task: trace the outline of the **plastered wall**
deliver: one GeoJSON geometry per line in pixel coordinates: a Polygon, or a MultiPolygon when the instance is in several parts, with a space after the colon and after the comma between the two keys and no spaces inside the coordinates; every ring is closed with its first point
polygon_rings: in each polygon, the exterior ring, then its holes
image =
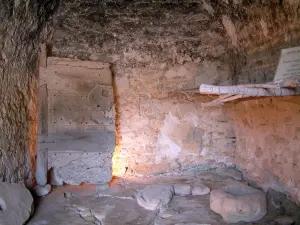
{"type": "Polygon", "coordinates": [[[234,115],[234,124],[237,141],[236,146],[235,163],[244,170],[244,177],[248,179],[266,190],[269,188],[286,193],[299,203],[300,201],[300,164],[300,118],[299,114],[300,110],[300,97],[278,97],[276,98],[270,98],[255,100],[244,101],[236,104],[234,115]]]}
{"type": "MultiPolygon", "coordinates": [[[[118,144],[120,148],[116,152],[118,169],[122,170],[124,167],[128,167],[130,173],[137,175],[145,175],[189,169],[200,166],[207,167],[213,167],[220,163],[231,163],[231,159],[235,148],[235,137],[232,128],[231,122],[226,116],[226,108],[221,108],[213,110],[203,107],[201,102],[179,93],[171,95],[167,93],[180,90],[188,86],[195,86],[195,80],[202,75],[196,64],[186,64],[163,70],[155,68],[139,69],[129,69],[125,72],[131,77],[116,77],[117,105],[116,111],[118,116],[117,121],[118,144]]],[[[214,67],[212,68],[220,74],[227,74],[223,71],[219,71],[214,67]]],[[[212,98],[206,97],[202,97],[202,101],[207,101],[212,98]]],[[[211,72],[207,69],[207,73],[211,72]]]]}
{"type": "MultiPolygon", "coordinates": [[[[254,181],[253,177],[260,177],[260,181],[267,181],[262,175],[266,170],[266,177],[276,178],[280,184],[290,185],[286,192],[294,193],[292,198],[297,201],[296,189],[297,183],[291,184],[287,173],[283,172],[291,160],[292,153],[297,155],[298,140],[290,136],[286,145],[288,134],[295,135],[297,125],[291,125],[297,116],[297,103],[286,103],[282,100],[271,103],[266,100],[243,102],[219,108],[205,108],[200,104],[213,98],[201,97],[192,98],[183,94],[171,94],[179,90],[198,87],[201,83],[218,84],[265,83],[273,79],[280,53],[280,49],[299,45],[299,1],[293,1],[178,1],[161,1],[153,3],[152,1],[137,1],[107,0],[97,4],[90,1],[64,1],[56,17],[52,43],[52,54],[56,56],[108,62],[112,63],[115,82],[117,145],[114,160],[116,174],[129,173],[137,175],[156,174],[185,169],[203,169],[213,166],[234,164],[248,172],[245,176],[254,181]],[[273,156],[272,147],[280,156],[273,156]],[[270,118],[265,116],[264,112],[271,114],[270,118]],[[285,117],[293,117],[288,123],[285,117]],[[279,163],[271,163],[275,158],[279,163]],[[268,136],[273,131],[275,136],[268,136]],[[292,129],[292,132],[281,129],[292,129]],[[281,112],[284,107],[287,111],[281,112]]],[[[256,184],[264,184],[256,179],[256,184]]],[[[294,171],[298,168],[296,163],[294,171]]]]}

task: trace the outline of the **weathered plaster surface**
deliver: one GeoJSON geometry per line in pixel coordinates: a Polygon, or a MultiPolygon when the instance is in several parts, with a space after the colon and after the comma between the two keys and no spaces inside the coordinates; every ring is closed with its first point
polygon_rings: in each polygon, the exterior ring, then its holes
{"type": "Polygon", "coordinates": [[[258,100],[253,100],[237,103],[234,118],[237,138],[237,142],[235,160],[236,164],[245,171],[244,175],[248,179],[253,181],[265,189],[271,188],[284,193],[290,193],[292,198],[300,203],[300,190],[299,186],[300,182],[300,156],[299,152],[300,140],[300,118],[299,114],[300,108],[300,97],[281,97],[277,98],[270,98],[258,100]]]}
{"type": "Polygon", "coordinates": [[[185,96],[180,94],[169,98],[169,93],[183,89],[198,87],[200,83],[228,84],[232,82],[232,69],[226,58],[232,51],[226,52],[227,46],[230,41],[223,37],[223,29],[221,21],[211,19],[211,15],[202,6],[202,2],[196,3],[179,2],[175,3],[161,2],[156,3],[136,1],[131,2],[115,1],[107,1],[103,4],[95,5],[91,2],[84,4],[77,1],[64,1],[57,15],[52,49],[53,55],[112,62],[115,79],[117,141],[118,147],[115,153],[115,170],[121,173],[126,171],[138,175],[152,174],[188,168],[204,164],[209,167],[219,163],[230,163],[234,152],[234,136],[231,126],[231,121],[224,116],[225,109],[207,110],[201,106],[200,102],[187,100],[185,96]],[[211,116],[216,120],[207,120],[211,116]]]}
{"type": "MultiPolygon", "coordinates": [[[[262,173],[265,169],[260,162],[261,158],[256,156],[244,161],[244,148],[241,144],[245,136],[238,133],[242,128],[239,121],[247,115],[248,109],[254,113],[257,118],[251,118],[251,132],[260,139],[269,132],[277,132],[281,139],[287,140],[287,133],[280,133],[279,130],[284,120],[280,119],[275,123],[280,114],[269,104],[254,102],[241,113],[232,116],[235,108],[230,106],[223,108],[204,108],[200,102],[207,101],[210,97],[191,98],[182,94],[172,95],[167,94],[176,90],[198,87],[199,83],[217,84],[264,83],[273,79],[281,48],[299,45],[299,1],[293,1],[178,1],[171,3],[167,1],[152,2],[148,1],[113,1],[107,0],[98,5],[90,1],[64,1],[56,18],[52,53],[57,56],[112,62],[115,78],[116,122],[118,135],[117,140],[118,147],[115,153],[115,170],[121,173],[125,171],[138,175],[152,174],[189,167],[200,168],[226,163],[226,164],[237,163],[240,167],[249,169],[249,174],[262,173]],[[256,107],[270,112],[274,117],[274,122],[265,117],[266,126],[260,125],[260,117],[263,112],[258,113],[256,107]],[[237,149],[235,145],[236,137],[238,142],[237,149]],[[254,172],[252,167],[258,164],[254,172]]],[[[275,169],[275,164],[267,164],[268,170],[277,176],[280,181],[287,184],[287,173],[278,172],[284,169],[284,162],[279,169],[275,169]]],[[[276,149],[282,155],[287,154],[280,142],[276,149]]],[[[256,142],[247,140],[247,148],[255,149],[256,142]]],[[[290,145],[297,146],[297,140],[288,138],[290,145]]],[[[261,156],[266,160],[271,160],[271,152],[261,156]]],[[[263,147],[267,149],[267,143],[276,141],[271,138],[263,147]]],[[[291,160],[289,154],[281,160],[291,160]]],[[[296,148],[290,148],[289,152],[297,152],[296,148]]],[[[243,103],[239,103],[236,108],[243,108],[243,103]]],[[[289,113],[297,112],[292,109],[289,113]]]]}
{"type": "Polygon", "coordinates": [[[230,159],[234,151],[234,134],[232,130],[231,121],[226,118],[226,109],[221,108],[214,110],[206,109],[202,106],[200,101],[190,100],[186,100],[186,96],[176,95],[168,98],[167,91],[170,91],[183,89],[186,84],[190,84],[194,85],[195,79],[199,74],[197,71],[193,71],[196,66],[189,64],[173,67],[165,72],[157,68],[137,69],[127,69],[126,73],[131,74],[134,76],[128,79],[116,77],[117,105],[117,126],[119,138],[118,143],[121,147],[118,157],[120,161],[124,161],[130,172],[143,175],[176,170],[181,170],[187,167],[197,166],[200,161],[204,164],[217,164],[221,162],[230,163],[230,159]],[[118,82],[129,83],[126,88],[122,85],[122,94],[118,95],[118,82]]]}

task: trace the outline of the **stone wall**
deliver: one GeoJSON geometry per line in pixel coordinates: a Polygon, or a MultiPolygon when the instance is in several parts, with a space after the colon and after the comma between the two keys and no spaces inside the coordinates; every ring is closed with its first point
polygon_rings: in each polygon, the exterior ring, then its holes
{"type": "MultiPolygon", "coordinates": [[[[298,173],[300,168],[298,161],[299,149],[298,126],[299,128],[299,111],[300,97],[278,97],[276,98],[270,98],[240,101],[233,105],[232,110],[232,116],[236,137],[236,147],[234,163],[244,171],[244,178],[256,185],[266,190],[270,188],[285,193],[298,203],[300,202],[299,186],[300,182],[298,173]]],[[[299,30],[300,32],[299,13],[299,1],[287,1],[280,5],[273,4],[274,10],[267,10],[266,5],[261,7],[259,11],[255,10],[251,12],[252,16],[256,16],[255,22],[244,28],[240,32],[238,37],[241,38],[247,34],[251,37],[251,41],[243,43],[243,52],[239,52],[240,57],[235,62],[236,73],[233,82],[237,84],[250,83],[263,83],[272,81],[275,75],[277,65],[279,61],[281,49],[293,47],[300,45],[299,30]],[[263,32],[250,32],[250,28],[257,28],[263,32]],[[294,4],[293,8],[289,8],[289,3],[294,4]],[[258,17],[258,12],[262,13],[263,17],[258,17]]]]}
{"type": "MultiPolygon", "coordinates": [[[[200,83],[228,84],[232,82],[232,68],[227,59],[229,55],[233,54],[229,46],[231,41],[224,37],[224,31],[221,20],[217,17],[212,20],[212,14],[204,8],[202,2],[176,1],[172,2],[166,1],[153,2],[149,1],[106,1],[102,4],[97,4],[92,1],[63,1],[55,21],[55,31],[53,35],[53,41],[52,54],[56,56],[71,57],[77,57],[81,59],[102,61],[112,63],[115,77],[115,99],[116,103],[118,144],[114,158],[114,169],[115,175],[126,172],[138,175],[153,174],[202,166],[209,167],[221,163],[231,163],[231,159],[234,154],[235,138],[232,130],[231,121],[226,118],[226,109],[209,110],[201,107],[201,101],[189,100],[189,96],[178,94],[170,95],[170,92],[198,87],[200,83]]],[[[202,97],[203,102],[209,100],[202,97]]],[[[224,7],[228,7],[225,2],[224,7]]]]}
{"type": "MultiPolygon", "coordinates": [[[[282,138],[287,138],[287,133],[278,131],[285,119],[297,111],[295,103],[288,103],[294,107],[280,118],[276,109],[286,104],[274,99],[238,103],[236,107],[232,104],[221,108],[205,108],[200,104],[212,98],[201,96],[195,97],[171,93],[179,90],[198,87],[200,83],[213,84],[222,84],[261,83],[271,81],[274,76],[281,48],[290,47],[299,45],[299,1],[249,1],[243,0],[225,1],[136,1],[109,0],[103,1],[70,1],[66,0],[62,4],[56,17],[52,45],[52,54],[56,56],[110,62],[115,76],[115,94],[118,141],[114,161],[116,175],[125,171],[138,175],[153,174],[176,170],[205,168],[222,164],[235,164],[249,170],[249,177],[254,177],[266,170],[277,177],[280,182],[287,183],[286,174],[281,171],[286,163],[281,163],[281,169],[276,169],[273,163],[263,168],[261,160],[271,160],[271,152],[263,154],[258,150],[255,156],[256,146],[260,146],[263,153],[269,142],[257,143],[245,140],[246,129],[259,138],[259,132],[264,132],[261,137],[274,130],[282,138]],[[275,119],[266,118],[262,121],[259,115],[264,109],[275,119]],[[255,118],[245,118],[249,111],[254,114],[255,118]],[[255,149],[253,153],[246,153],[246,149],[255,149]],[[242,131],[245,122],[249,127],[242,131]],[[248,160],[246,154],[252,154],[248,160]],[[252,170],[257,161],[258,166],[252,170]]],[[[275,151],[286,155],[283,145],[279,143],[275,151]]],[[[285,158],[290,156],[297,149],[293,148],[285,158]]],[[[298,140],[293,140],[290,145],[296,146],[298,140]]],[[[289,191],[296,190],[290,187],[289,191]]]]}
{"type": "Polygon", "coordinates": [[[290,193],[293,199],[300,202],[300,190],[299,186],[300,182],[300,156],[299,152],[300,140],[300,119],[299,115],[300,107],[300,97],[277,97],[239,102],[235,107],[234,119],[237,138],[236,154],[235,161],[238,166],[244,170],[244,177],[266,190],[269,188],[285,193],[290,193]]]}
{"type": "MultiPolygon", "coordinates": [[[[146,69],[127,69],[124,73],[130,75],[130,78],[116,77],[117,105],[117,132],[119,136],[118,144],[119,148],[116,153],[117,160],[116,165],[122,168],[128,167],[130,173],[137,175],[154,174],[177,170],[190,169],[203,164],[203,166],[213,166],[221,162],[230,164],[235,148],[235,138],[230,120],[226,117],[226,108],[221,108],[214,110],[206,109],[201,105],[201,101],[193,100],[188,100],[186,96],[175,94],[173,96],[163,95],[163,92],[183,89],[188,82],[194,84],[194,80],[198,73],[196,65],[186,64],[176,66],[164,71],[154,66],[146,69]]],[[[209,98],[202,97],[202,101],[207,101],[209,98]]]]}
{"type": "Polygon", "coordinates": [[[0,75],[1,79],[0,86],[0,181],[11,182],[25,181],[31,178],[34,167],[36,150],[37,110],[36,104],[37,100],[36,92],[37,82],[37,65],[38,45],[40,40],[40,36],[46,23],[54,12],[57,5],[56,1],[32,1],[1,1],[0,6],[0,17],[1,21],[0,28],[0,75]]]}

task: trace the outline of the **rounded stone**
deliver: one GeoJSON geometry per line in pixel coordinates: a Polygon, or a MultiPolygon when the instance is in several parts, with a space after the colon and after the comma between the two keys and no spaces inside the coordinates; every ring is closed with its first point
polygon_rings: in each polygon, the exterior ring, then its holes
{"type": "Polygon", "coordinates": [[[67,199],[72,198],[72,193],[70,192],[64,192],[64,197],[67,199]]]}
{"type": "Polygon", "coordinates": [[[198,185],[193,187],[192,190],[192,195],[196,196],[199,195],[205,195],[209,193],[210,193],[210,188],[202,184],[198,184],[198,185]]]}
{"type": "Polygon", "coordinates": [[[7,209],[7,205],[5,200],[3,200],[5,199],[0,197],[0,209],[1,211],[5,211],[7,209]]]}
{"type": "Polygon", "coordinates": [[[235,223],[240,221],[251,222],[256,221],[262,218],[266,215],[267,211],[267,204],[265,194],[261,191],[257,189],[251,187],[241,182],[233,182],[227,185],[223,188],[216,190],[212,191],[210,197],[210,208],[215,212],[221,215],[226,222],[231,223],[235,223]]]}
{"type": "Polygon", "coordinates": [[[33,199],[31,194],[27,188],[23,184],[17,183],[12,184],[1,182],[0,183],[0,225],[16,225],[25,224],[31,215],[33,211],[33,199]]]}
{"type": "Polygon", "coordinates": [[[162,185],[150,185],[145,188],[137,193],[136,198],[138,204],[144,208],[150,210],[156,210],[166,205],[171,201],[174,194],[174,189],[172,185],[166,185],[160,184],[162,185]]]}
{"type": "Polygon", "coordinates": [[[37,185],[34,189],[34,193],[35,195],[40,197],[43,196],[47,195],[51,190],[51,185],[49,184],[47,184],[44,186],[37,185]]]}

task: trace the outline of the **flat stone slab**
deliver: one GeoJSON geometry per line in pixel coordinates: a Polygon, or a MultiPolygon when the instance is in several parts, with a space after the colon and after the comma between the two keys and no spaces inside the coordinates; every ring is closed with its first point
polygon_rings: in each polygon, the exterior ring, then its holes
{"type": "Polygon", "coordinates": [[[133,196],[134,190],[129,189],[118,186],[111,187],[99,193],[95,185],[82,185],[80,186],[68,186],[58,187],[57,189],[41,200],[39,207],[36,213],[27,225],[42,225],[46,224],[65,225],[90,225],[95,224],[90,214],[90,213],[95,216],[101,221],[101,224],[110,225],[122,225],[126,224],[135,225],[139,225],[152,224],[156,217],[157,211],[149,211],[139,206],[133,196]],[[64,195],[67,191],[71,196],[65,199],[64,195]]]}
{"type": "Polygon", "coordinates": [[[212,211],[207,207],[209,204],[209,195],[197,196],[188,195],[184,196],[175,196],[161,217],[160,214],[157,220],[156,225],[161,225],[190,224],[216,224],[221,225],[226,224],[222,219],[222,217],[212,211]],[[171,216],[167,217],[167,219],[165,215],[169,215],[167,214],[171,214],[171,216]]]}
{"type": "Polygon", "coordinates": [[[89,184],[101,184],[109,182],[112,178],[112,153],[79,152],[48,152],[48,167],[53,169],[51,185],[62,185],[63,183],[75,185],[78,185],[82,182],[89,184]]]}

